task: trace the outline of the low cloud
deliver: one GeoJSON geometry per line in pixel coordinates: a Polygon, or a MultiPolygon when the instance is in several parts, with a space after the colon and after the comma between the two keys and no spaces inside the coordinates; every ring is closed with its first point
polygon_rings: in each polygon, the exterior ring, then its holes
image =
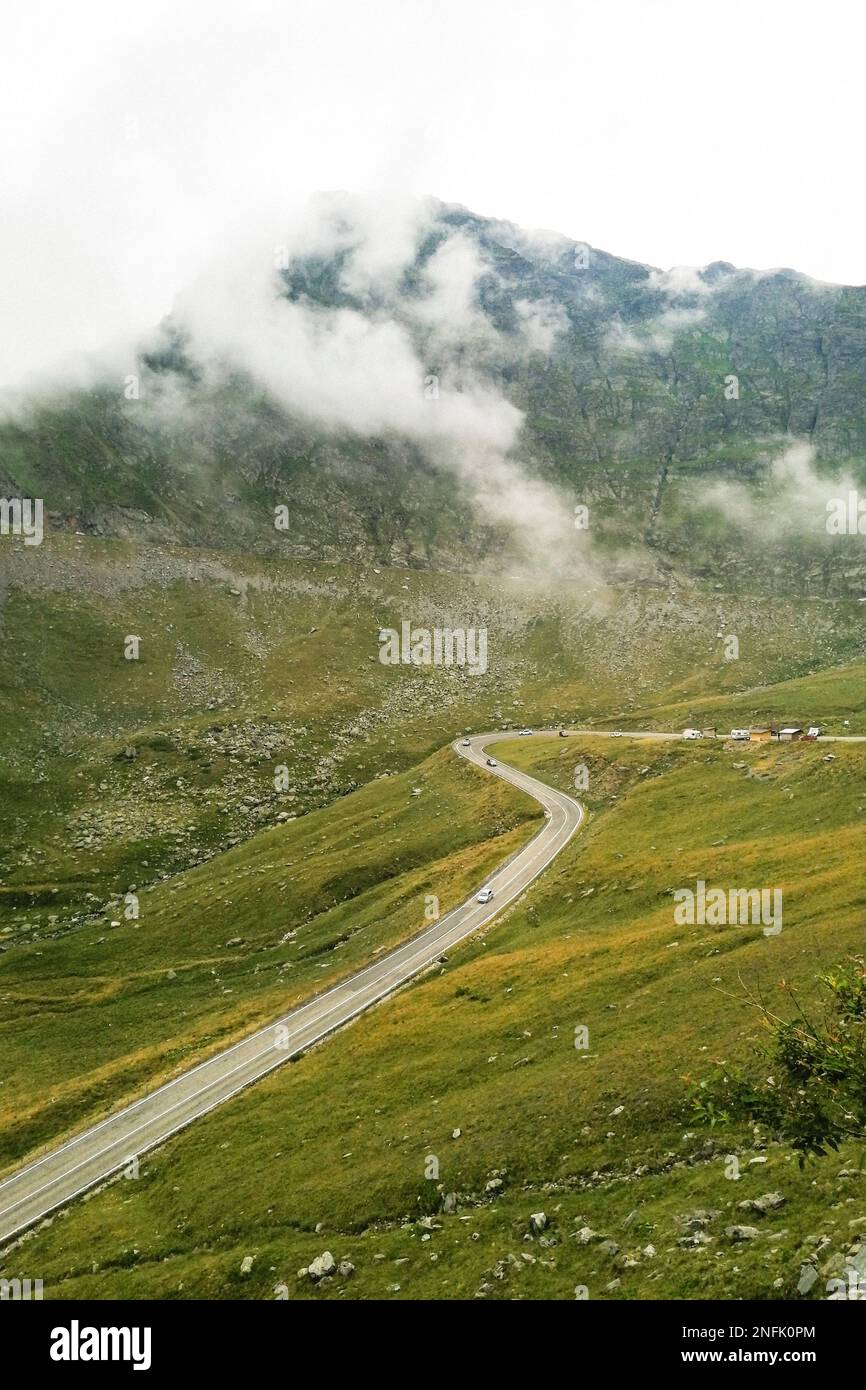
{"type": "MultiPolygon", "coordinates": [[[[571,503],[555,485],[538,479],[538,467],[526,452],[523,412],[502,393],[489,367],[534,352],[548,353],[569,324],[565,310],[548,300],[517,301],[518,333],[501,333],[483,308],[482,289],[492,285],[500,295],[508,291],[480,245],[465,231],[442,218],[442,205],[432,199],[359,197],[335,192],[313,198],[278,227],[261,225],[222,247],[176,299],[166,325],[178,335],[196,379],[172,372],[150,372],[130,342],[79,359],[50,378],[52,392],[109,383],[121,391],[126,374],[137,372],[141,389],[135,408],[144,424],[169,433],[173,423],[194,438],[197,417],[209,439],[217,426],[223,380],[245,375],[284,409],[288,417],[334,436],[409,443],[468,490],[477,521],[508,528],[525,559],[538,569],[591,570],[591,538],[575,536],[571,503]]],[[[155,331],[138,340],[143,354],[154,346],[155,331]]]]}
{"type": "Polygon", "coordinates": [[[525,341],[531,351],[549,354],[552,350],[558,336],[567,333],[569,326],[568,315],[563,307],[549,300],[517,300],[514,305],[525,341]]]}
{"type": "Polygon", "coordinates": [[[813,446],[804,440],[788,445],[770,464],[764,482],[760,488],[736,481],[720,481],[700,490],[700,505],[723,512],[736,525],[768,540],[776,540],[795,534],[826,534],[827,505],[831,498],[842,496],[856,487],[855,480],[848,474],[840,478],[823,477],[815,468],[816,455],[813,446]]]}
{"type": "Polygon", "coordinates": [[[669,352],[677,336],[698,326],[705,317],[705,309],[698,307],[689,308],[672,307],[644,323],[628,326],[619,321],[611,325],[603,340],[603,351],[613,356],[624,354],[638,354],[650,352],[663,353],[669,352]]]}
{"type": "Polygon", "coordinates": [[[434,345],[444,347],[464,346],[474,338],[493,338],[492,326],[480,307],[478,296],[479,281],[489,270],[482,258],[479,248],[463,232],[455,232],[446,238],[429,259],[423,274],[423,298],[406,306],[408,313],[419,323],[431,328],[434,345]]]}
{"type": "Polygon", "coordinates": [[[665,271],[651,269],[648,279],[649,288],[663,292],[668,298],[673,300],[694,296],[704,296],[712,293],[712,286],[702,278],[700,268],[688,266],[678,266],[665,271]]]}
{"type": "Polygon", "coordinates": [[[413,260],[423,221],[416,206],[408,205],[385,220],[367,204],[341,197],[317,208],[287,233],[277,251],[286,250],[289,270],[313,257],[323,260],[341,256],[340,283],[372,295],[380,307],[324,307],[306,297],[288,298],[269,250],[258,244],[239,248],[217,262],[177,299],[173,317],[189,336],[191,354],[207,366],[246,371],[289,411],[327,430],[369,436],[398,435],[432,451],[438,458],[509,452],[516,446],[523,415],[495,388],[449,361],[422,361],[412,328],[413,321],[431,332],[438,350],[478,326],[482,318],[472,299],[483,266],[473,246],[457,235],[446,240],[428,263],[421,297],[396,297],[397,281],[413,260]],[[435,391],[428,385],[435,364],[435,391]]]}
{"type": "Polygon", "coordinates": [[[646,287],[655,294],[663,296],[667,303],[656,315],[627,325],[618,319],[610,326],[603,341],[603,350],[611,356],[641,354],[651,352],[662,354],[669,352],[679,334],[693,330],[706,319],[706,306],[701,302],[713,293],[713,286],[703,279],[700,268],[688,266],[677,266],[666,271],[651,269],[647,277],[646,287]]]}
{"type": "Polygon", "coordinates": [[[523,415],[482,372],[488,349],[508,352],[547,351],[568,320],[553,303],[522,301],[518,306],[521,337],[505,341],[482,310],[479,289],[485,278],[497,278],[478,247],[462,230],[448,230],[405,292],[400,286],[424,238],[442,230],[434,200],[394,202],[388,209],[341,194],[317,200],[276,241],[276,257],[261,240],[238,247],[215,262],[176,302],[173,317],[188,336],[188,352],[207,374],[238,370],[249,375],[292,415],[333,434],[410,441],[437,466],[451,471],[469,489],[480,521],[507,526],[534,565],[587,564],[588,546],[576,547],[570,508],[556,488],[534,477],[531,461],[523,454],[523,415]],[[337,262],[342,290],[361,297],[362,307],[325,307],[302,293],[288,297],[281,274],[307,269],[311,263],[337,262]]]}

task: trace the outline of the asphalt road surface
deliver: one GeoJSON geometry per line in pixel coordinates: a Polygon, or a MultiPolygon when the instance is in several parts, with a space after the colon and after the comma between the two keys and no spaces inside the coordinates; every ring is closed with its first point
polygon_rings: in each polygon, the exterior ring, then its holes
{"type": "Polygon", "coordinates": [[[438,961],[442,954],[483,926],[520,895],[571,839],[583,819],[583,810],[576,800],[509,766],[486,767],[484,748],[504,738],[516,737],[513,732],[474,736],[467,747],[455,741],[455,752],[524,791],[541,803],[546,813],[545,823],[530,843],[504,863],[485,882],[495,892],[491,902],[481,905],[474,896],[420,933],[329,990],[78,1135],[0,1183],[0,1242],[5,1241],[109,1176],[280,1065],[299,1054],[438,961]]]}
{"type": "MultiPolygon", "coordinates": [[[[537,836],[486,880],[495,893],[491,903],[478,904],[475,895],[425,930],[339,984],[58,1147],[0,1183],[0,1242],[7,1240],[68,1201],[123,1168],[136,1158],[286,1061],[298,1055],[432,965],[449,949],[482,927],[522,893],[570,840],[584,817],[578,801],[507,765],[486,767],[487,751],[497,742],[517,736],[514,730],[473,736],[465,748],[460,739],[452,745],[458,754],[531,795],[545,807],[546,819],[537,836]]],[[[572,735],[678,740],[682,734],[657,731],[613,731],[574,729],[572,735]]],[[[820,742],[861,742],[865,736],[824,736],[820,742]]],[[[537,730],[532,737],[551,737],[557,730],[537,730]]]]}

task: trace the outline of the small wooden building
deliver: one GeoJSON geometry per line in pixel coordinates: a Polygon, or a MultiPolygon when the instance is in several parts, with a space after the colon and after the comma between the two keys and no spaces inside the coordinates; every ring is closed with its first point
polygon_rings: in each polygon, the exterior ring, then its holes
{"type": "Polygon", "coordinates": [[[780,729],[778,737],[780,741],[795,741],[802,738],[804,732],[802,728],[793,726],[788,726],[780,729]]]}
{"type": "Polygon", "coordinates": [[[761,726],[757,727],[751,727],[749,731],[749,738],[750,742],[765,742],[770,741],[777,736],[777,731],[769,726],[761,726]]]}

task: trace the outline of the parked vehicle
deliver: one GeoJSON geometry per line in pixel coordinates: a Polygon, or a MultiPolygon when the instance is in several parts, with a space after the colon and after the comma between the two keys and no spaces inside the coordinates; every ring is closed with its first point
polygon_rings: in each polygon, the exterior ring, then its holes
{"type": "Polygon", "coordinates": [[[748,741],[750,736],[749,730],[740,728],[741,729],[732,729],[730,732],[730,738],[735,741],[748,741]]]}
{"type": "Polygon", "coordinates": [[[688,728],[683,731],[683,738],[686,740],[693,740],[700,739],[704,736],[700,730],[692,728],[688,728]]]}

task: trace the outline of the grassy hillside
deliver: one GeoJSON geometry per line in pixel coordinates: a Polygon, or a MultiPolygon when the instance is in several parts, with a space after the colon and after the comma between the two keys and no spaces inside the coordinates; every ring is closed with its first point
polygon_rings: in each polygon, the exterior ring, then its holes
{"type": "Polygon", "coordinates": [[[863,665],[860,661],[751,688],[726,697],[716,694],[695,694],[669,704],[665,702],[634,712],[631,716],[637,728],[646,720],[653,720],[653,727],[677,729],[691,725],[717,727],[720,733],[732,727],[767,724],[777,727],[791,724],[805,728],[817,723],[830,735],[860,734],[865,728],[866,691],[863,665]]]}
{"type": "MultiPolygon", "coordinates": [[[[866,804],[866,752],[860,747],[804,745],[743,749],[574,738],[500,745],[501,756],[569,789],[577,762],[589,768],[589,823],[531,890],[484,935],[454,952],[441,974],[416,983],[317,1049],[215,1112],[142,1162],[139,1179],[122,1179],[52,1220],[7,1256],[2,1273],[39,1273],[52,1297],[485,1297],[573,1298],[580,1285],[593,1297],[791,1297],[810,1256],[821,1271],[815,1295],[866,1222],[858,1155],[853,1149],[804,1172],[773,1136],[745,1126],[696,1129],[688,1103],[688,1080],[708,1073],[716,1058],[750,1060],[761,1022],[743,995],[743,982],[784,1007],[783,976],[809,997],[819,968],[862,946],[866,895],[850,868],[862,858],[866,804]],[[676,926],[671,891],[700,879],[726,886],[782,888],[784,930],[772,938],[753,926],[676,926]],[[317,1286],[296,1272],[327,1248],[356,1269],[317,1286]],[[763,1215],[742,1211],[739,1202],[781,1192],[784,1205],[763,1215]],[[758,1232],[736,1242],[724,1230],[737,1224],[758,1232]],[[589,1029],[588,1051],[573,1046],[578,1025],[589,1029]],[[439,1160],[439,1180],[424,1178],[431,1154],[439,1160]],[[532,1231],[529,1216],[540,1211],[548,1224],[532,1231]],[[732,1153],[739,1158],[740,1178],[730,1178],[732,1153]]],[[[432,787],[448,770],[435,760],[429,767],[432,787]]]]}
{"type": "Polygon", "coordinates": [[[101,921],[124,894],[213,859],[281,817],[303,816],[383,774],[408,769],[464,728],[604,722],[660,728],[771,717],[819,720],[834,732],[866,730],[861,673],[866,644],[862,605],[848,600],[800,602],[718,594],[711,588],[569,588],[371,567],[365,570],[140,547],[119,542],[57,537],[35,550],[13,545],[0,551],[0,616],[6,646],[17,655],[0,672],[0,952],[13,941],[47,941],[89,920],[101,921]],[[405,619],[427,627],[486,627],[490,660],[487,673],[381,665],[377,631],[405,619]],[[141,640],[139,660],[124,660],[124,642],[131,633],[141,640]],[[725,659],[727,635],[739,639],[739,659],[725,659]],[[274,783],[279,768],[286,768],[284,789],[274,783]]]}
{"type": "Polygon", "coordinates": [[[427,894],[437,895],[443,913],[461,901],[488,872],[529,838],[541,813],[535,802],[490,779],[482,779],[444,751],[405,774],[380,780],[299,821],[262,831],[210,862],[140,893],[140,917],[129,920],[120,906],[97,922],[83,924],[48,942],[18,945],[0,957],[1,1036],[6,1066],[0,1093],[0,1167],[5,1167],[166,1078],[348,974],[382,950],[424,927],[427,894]]]}

